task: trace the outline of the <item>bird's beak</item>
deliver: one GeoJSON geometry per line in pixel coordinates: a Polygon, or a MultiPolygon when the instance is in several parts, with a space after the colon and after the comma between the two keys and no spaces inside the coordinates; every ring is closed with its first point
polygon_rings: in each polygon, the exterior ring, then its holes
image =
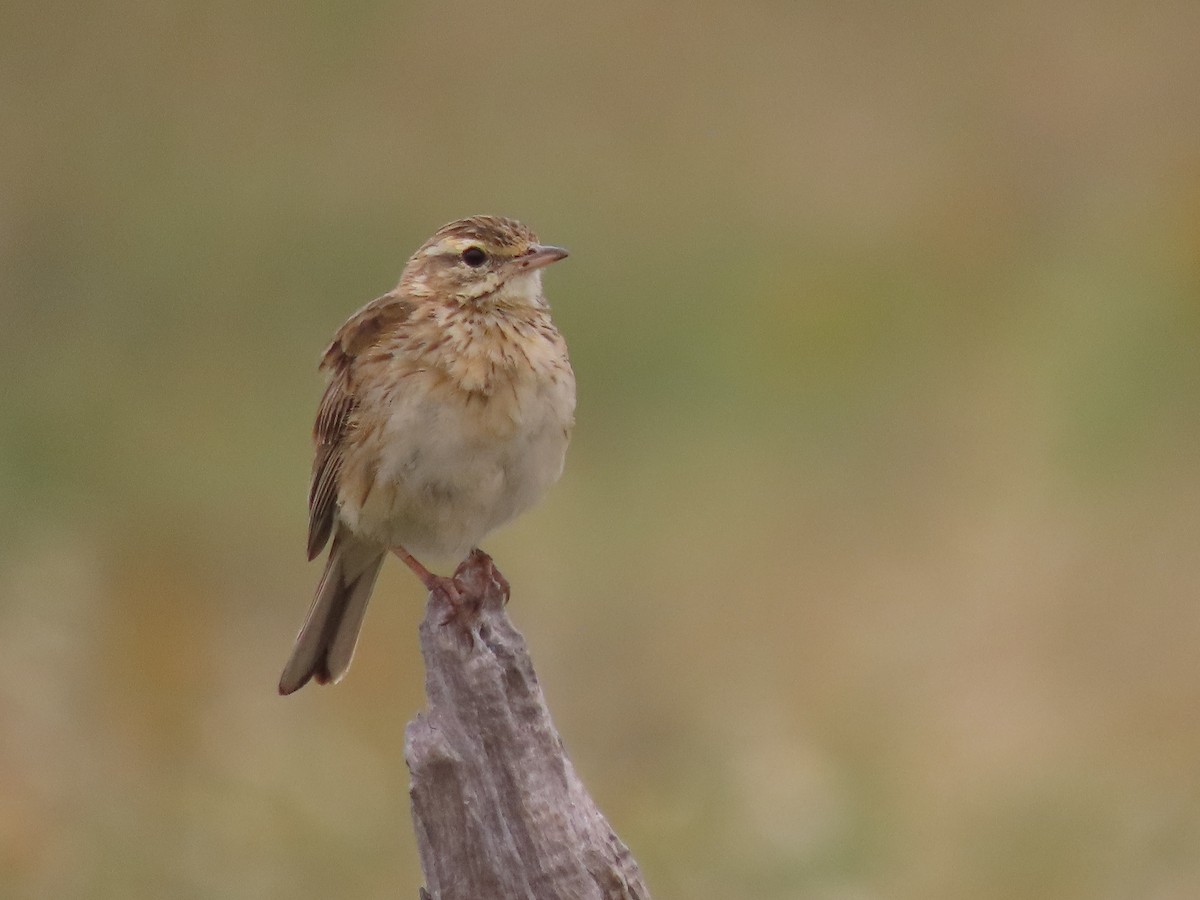
{"type": "Polygon", "coordinates": [[[560,247],[548,245],[536,245],[532,250],[519,258],[518,265],[525,270],[533,270],[542,268],[565,258],[569,255],[567,250],[560,247]]]}

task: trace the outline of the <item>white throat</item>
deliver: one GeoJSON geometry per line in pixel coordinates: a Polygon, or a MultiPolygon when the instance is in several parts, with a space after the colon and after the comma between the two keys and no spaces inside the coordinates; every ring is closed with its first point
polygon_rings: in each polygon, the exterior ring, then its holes
{"type": "Polygon", "coordinates": [[[535,270],[510,277],[499,289],[494,296],[499,303],[515,306],[530,306],[543,308],[547,306],[542,289],[541,270],[535,270]]]}

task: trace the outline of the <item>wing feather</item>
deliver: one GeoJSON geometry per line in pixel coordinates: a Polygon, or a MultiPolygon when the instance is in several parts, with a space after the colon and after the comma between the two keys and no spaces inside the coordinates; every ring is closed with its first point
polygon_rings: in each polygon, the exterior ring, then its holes
{"type": "Polygon", "coordinates": [[[343,466],[346,437],[351,428],[351,421],[359,403],[356,387],[355,361],[377,343],[384,334],[407,319],[412,309],[411,303],[392,293],[376,299],[357,312],[341,327],[323,356],[321,368],[330,371],[330,379],[319,407],[313,431],[315,454],[309,493],[309,525],[307,549],[309,559],[315,559],[328,541],[336,518],[340,476],[343,466]]]}
{"type": "Polygon", "coordinates": [[[339,478],[343,462],[343,442],[350,416],[357,404],[349,389],[347,372],[335,374],[327,388],[319,410],[314,432],[315,454],[309,496],[309,508],[308,559],[313,559],[322,551],[331,533],[336,513],[339,478]]]}

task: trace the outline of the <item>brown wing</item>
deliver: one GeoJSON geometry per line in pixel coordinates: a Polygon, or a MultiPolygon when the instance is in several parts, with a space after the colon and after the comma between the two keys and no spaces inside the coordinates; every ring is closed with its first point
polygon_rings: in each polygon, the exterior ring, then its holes
{"type": "Polygon", "coordinates": [[[342,466],[342,442],[351,414],[357,405],[349,386],[348,371],[335,374],[327,387],[320,406],[314,430],[315,455],[309,497],[308,559],[312,560],[321,552],[331,533],[336,511],[339,478],[342,466]]]}
{"type": "Polygon", "coordinates": [[[411,303],[391,293],[376,299],[354,314],[339,330],[323,357],[320,368],[330,371],[330,380],[320,404],[313,432],[315,452],[309,496],[308,558],[312,560],[322,551],[330,536],[336,516],[339,483],[343,462],[343,447],[353,414],[358,405],[354,373],[356,359],[379,341],[380,337],[407,319],[412,309],[411,303]]]}

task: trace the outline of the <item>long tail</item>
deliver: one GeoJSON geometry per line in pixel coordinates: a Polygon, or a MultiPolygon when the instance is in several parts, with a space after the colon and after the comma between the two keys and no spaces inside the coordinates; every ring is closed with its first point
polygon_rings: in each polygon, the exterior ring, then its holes
{"type": "Polygon", "coordinates": [[[279,692],[284,695],[294,692],[313,678],[319,683],[337,682],[346,674],[351,662],[368,602],[384,556],[377,546],[361,542],[343,528],[339,528],[332,543],[325,569],[306,619],[280,679],[279,692]]]}

